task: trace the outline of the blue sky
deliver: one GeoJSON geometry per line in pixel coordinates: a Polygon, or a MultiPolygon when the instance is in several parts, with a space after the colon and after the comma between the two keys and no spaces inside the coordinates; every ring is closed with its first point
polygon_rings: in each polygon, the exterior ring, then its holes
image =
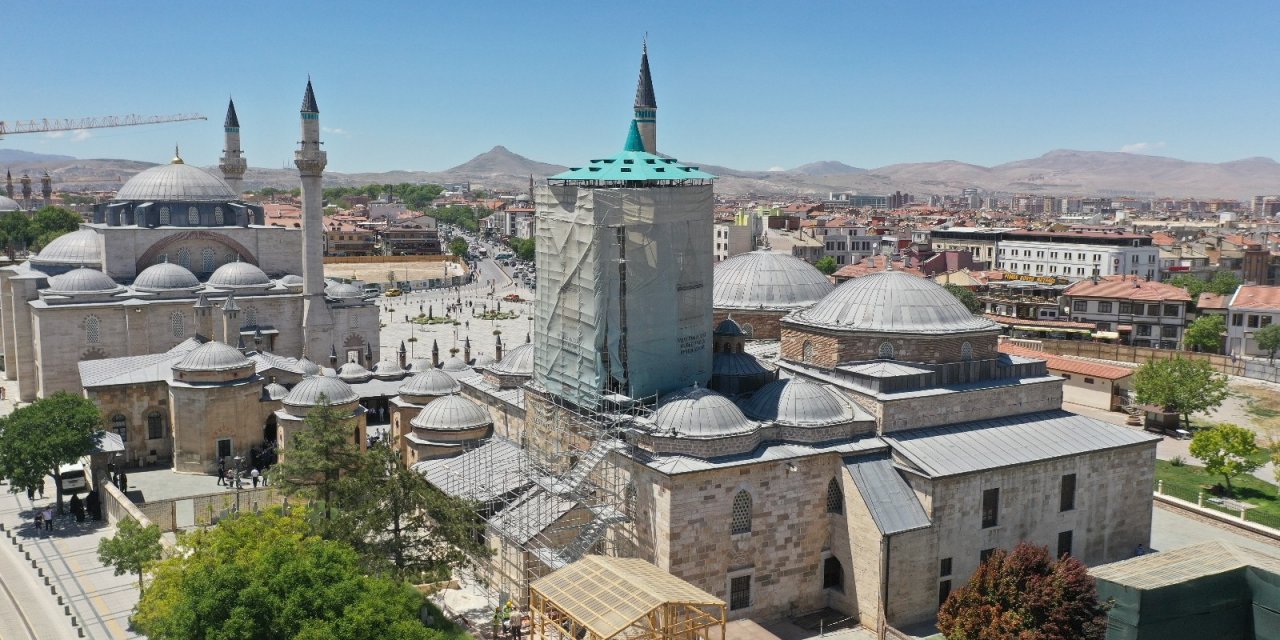
{"type": "Polygon", "coordinates": [[[0,148],[164,162],[177,142],[190,163],[216,164],[226,99],[235,96],[249,164],[277,168],[289,161],[298,136],[298,110],[307,74],[313,76],[332,171],[443,170],[500,144],[536,160],[574,165],[617,150],[626,138],[643,34],[648,33],[659,111],[659,148],[682,159],[743,169],[790,167],[817,160],[837,160],[861,167],[949,159],[988,165],[1036,156],[1055,148],[1136,151],[1215,163],[1252,156],[1280,157],[1277,2],[1049,2],[1045,1],[651,2],[326,2],[52,2],[10,16],[5,59],[8,72],[0,119],[202,112],[209,121],[46,135],[14,135],[0,141],[0,148]]]}

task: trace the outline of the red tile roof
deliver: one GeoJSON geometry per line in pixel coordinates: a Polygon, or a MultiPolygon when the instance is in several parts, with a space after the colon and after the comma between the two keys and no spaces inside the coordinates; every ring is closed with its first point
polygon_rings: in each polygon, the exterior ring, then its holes
{"type": "Polygon", "coordinates": [[[1277,311],[1280,311],[1280,286],[1242,285],[1237,291],[1230,303],[1230,309],[1277,311]]]}
{"type": "Polygon", "coordinates": [[[1219,294],[1208,292],[1201,294],[1195,306],[1201,310],[1215,309],[1226,310],[1231,296],[1224,296],[1219,294]]]}
{"type": "MultiPolygon", "coordinates": [[[[832,274],[837,281],[841,281],[883,271],[887,268],[888,256],[879,255],[867,258],[856,264],[845,265],[832,274]]],[[[896,259],[893,263],[893,269],[924,278],[924,273],[919,269],[915,267],[908,268],[903,266],[903,262],[896,259]]],[[[919,261],[914,262],[918,265],[919,261]]]]}
{"type": "Polygon", "coordinates": [[[1132,375],[1134,370],[1123,367],[1099,363],[1065,356],[1061,356],[1028,348],[1017,346],[1007,342],[1003,342],[997,347],[1001,353],[1045,360],[1048,368],[1051,372],[1060,372],[1112,380],[1118,380],[1132,375]]]}
{"type": "Polygon", "coordinates": [[[1070,286],[1064,291],[1064,295],[1077,297],[1108,298],[1123,300],[1148,301],[1190,302],[1191,298],[1186,290],[1164,283],[1135,279],[1131,277],[1118,275],[1101,277],[1096,285],[1091,279],[1082,280],[1070,286]]]}

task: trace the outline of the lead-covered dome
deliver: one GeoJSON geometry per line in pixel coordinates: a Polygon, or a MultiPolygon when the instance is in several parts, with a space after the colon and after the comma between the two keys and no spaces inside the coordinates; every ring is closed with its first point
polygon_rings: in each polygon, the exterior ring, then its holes
{"type": "Polygon", "coordinates": [[[139,291],[153,292],[177,290],[191,290],[199,287],[200,283],[196,276],[188,269],[175,263],[162,262],[146,268],[134,280],[133,287],[139,291]]]}
{"type": "Polygon", "coordinates": [[[473,401],[460,395],[452,394],[430,401],[410,422],[413,427],[436,431],[462,431],[492,424],[492,419],[486,410],[473,401]]]}
{"type": "Polygon", "coordinates": [[[532,344],[524,344],[511,350],[498,362],[489,366],[488,371],[499,374],[522,376],[533,376],[534,352],[532,344]]]}
{"type": "Polygon", "coordinates": [[[461,387],[457,380],[443,371],[434,368],[430,368],[414,375],[403,383],[398,389],[399,394],[417,396],[443,396],[458,392],[461,387]]]}
{"type": "Polygon", "coordinates": [[[850,402],[828,387],[805,380],[790,378],[776,380],[760,388],[741,406],[744,414],[756,420],[771,421],[786,425],[801,426],[824,426],[854,421],[859,415],[850,402]]]}
{"type": "Polygon", "coordinates": [[[348,362],[340,367],[337,372],[338,377],[344,381],[350,383],[356,383],[365,382],[372,378],[372,373],[360,364],[354,362],[348,362]]]}
{"type": "Polygon", "coordinates": [[[101,265],[102,255],[98,233],[91,229],[81,229],[60,236],[53,240],[36,255],[31,258],[31,263],[39,265],[57,265],[89,267],[97,267],[101,265]]]}
{"type": "Polygon", "coordinates": [[[957,298],[940,285],[930,280],[898,271],[884,271],[856,278],[841,285],[812,307],[789,314],[785,321],[827,329],[912,334],[943,334],[998,330],[998,325],[983,317],[975,315],[957,298]]]}
{"type": "Polygon", "coordinates": [[[77,268],[63,274],[53,276],[49,278],[47,292],[53,294],[108,294],[120,291],[124,288],[104,273],[95,269],[83,268],[77,268]]]}
{"type": "Polygon", "coordinates": [[[114,199],[120,201],[185,202],[216,201],[228,201],[236,199],[239,195],[221,178],[201,168],[186,164],[176,157],[173,163],[149,168],[129,179],[119,190],[114,199]]]}
{"type": "Polygon", "coordinates": [[[714,391],[699,387],[676,392],[664,398],[652,418],[657,428],[657,435],[707,439],[748,434],[756,430],[757,425],[748,419],[730,399],[714,391]]]}
{"type": "Polygon", "coordinates": [[[324,289],[324,296],[334,299],[344,299],[361,298],[362,294],[361,290],[353,285],[346,283],[335,283],[328,286],[324,289]]]}
{"type": "Polygon", "coordinates": [[[317,376],[322,374],[323,370],[321,366],[313,362],[305,356],[299,358],[296,364],[297,367],[304,377],[317,376]]]}
{"type": "Polygon", "coordinates": [[[835,288],[827,277],[807,262],[788,254],[762,250],[758,250],[734,256],[715,265],[713,275],[713,307],[719,309],[795,309],[809,306],[826,296],[835,288]]]}
{"type": "Polygon", "coordinates": [[[270,278],[258,267],[250,263],[237,261],[227,263],[217,268],[206,282],[210,286],[220,288],[234,288],[267,286],[271,284],[270,278]]]}
{"type": "Polygon", "coordinates": [[[0,212],[4,212],[17,211],[21,209],[21,205],[16,201],[6,196],[0,195],[0,212]]]}
{"type": "Polygon", "coordinates": [[[190,352],[171,368],[178,371],[207,372],[227,371],[254,366],[253,361],[246,357],[236,348],[221,342],[208,342],[198,347],[190,352]]]}
{"type": "Polygon", "coordinates": [[[345,404],[359,400],[359,396],[350,385],[333,376],[312,376],[304,379],[296,385],[283,400],[283,404],[300,407],[311,407],[320,406],[323,395],[327,406],[332,406],[345,404]]]}

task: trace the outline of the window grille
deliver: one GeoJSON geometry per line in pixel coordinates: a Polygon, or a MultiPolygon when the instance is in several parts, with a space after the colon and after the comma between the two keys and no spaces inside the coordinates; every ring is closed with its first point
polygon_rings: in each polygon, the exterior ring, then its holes
{"type": "Polygon", "coordinates": [[[125,416],[121,414],[115,414],[112,418],[112,428],[120,437],[122,441],[127,440],[127,420],[125,416]]]}
{"type": "Polygon", "coordinates": [[[216,257],[215,252],[212,248],[206,247],[201,250],[201,255],[202,271],[208,273],[214,271],[216,264],[216,257]]]}
{"type": "Polygon", "coordinates": [[[223,208],[219,206],[214,208],[214,223],[219,226],[224,225],[224,213],[223,208]]]}
{"type": "Polygon", "coordinates": [[[85,320],[84,324],[86,335],[86,343],[95,345],[100,343],[100,320],[95,316],[88,316],[85,320]]]}
{"type": "Polygon", "coordinates": [[[191,269],[191,257],[189,249],[184,247],[177,250],[177,263],[184,268],[191,269]]]}
{"type": "Polygon", "coordinates": [[[744,609],[750,606],[751,598],[751,575],[735,577],[730,579],[730,599],[729,606],[730,610],[744,609]]]}
{"type": "Polygon", "coordinates": [[[181,312],[173,312],[170,317],[172,336],[180,338],[185,336],[185,325],[183,316],[181,312]]]}
{"type": "Polygon", "coordinates": [[[188,223],[191,225],[195,225],[199,224],[199,211],[197,207],[191,206],[188,210],[188,223]]]}
{"type": "Polygon", "coordinates": [[[752,504],[752,500],[750,494],[744,490],[737,493],[734,498],[732,506],[731,527],[731,534],[741,534],[751,532],[752,526],[751,518],[752,504]]]}
{"type": "Polygon", "coordinates": [[[882,359],[892,360],[895,356],[894,348],[892,344],[888,342],[883,342],[879,348],[879,358],[882,359]]]}
{"type": "Polygon", "coordinates": [[[973,349],[971,344],[967,341],[962,343],[961,348],[960,354],[963,361],[968,361],[973,359],[973,349]]]}
{"type": "Polygon", "coordinates": [[[803,362],[808,363],[812,362],[814,354],[814,348],[811,341],[806,340],[803,344],[803,349],[802,358],[803,362]]]}
{"type": "Polygon", "coordinates": [[[148,416],[148,439],[156,440],[164,438],[164,422],[162,414],[158,411],[153,411],[148,416]]]}
{"type": "Polygon", "coordinates": [[[171,218],[170,211],[169,207],[161,207],[159,210],[159,225],[171,225],[171,218]]]}
{"type": "Polygon", "coordinates": [[[843,514],[843,495],[842,490],[837,480],[834,478],[829,481],[827,489],[826,504],[827,513],[836,514],[843,514]]]}

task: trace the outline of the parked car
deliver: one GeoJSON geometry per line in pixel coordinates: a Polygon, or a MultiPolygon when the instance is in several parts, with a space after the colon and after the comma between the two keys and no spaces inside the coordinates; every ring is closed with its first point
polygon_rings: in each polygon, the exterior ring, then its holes
{"type": "Polygon", "coordinates": [[[402,295],[402,291],[398,288],[391,288],[386,291],[384,295],[387,297],[397,297],[402,295]]]}

